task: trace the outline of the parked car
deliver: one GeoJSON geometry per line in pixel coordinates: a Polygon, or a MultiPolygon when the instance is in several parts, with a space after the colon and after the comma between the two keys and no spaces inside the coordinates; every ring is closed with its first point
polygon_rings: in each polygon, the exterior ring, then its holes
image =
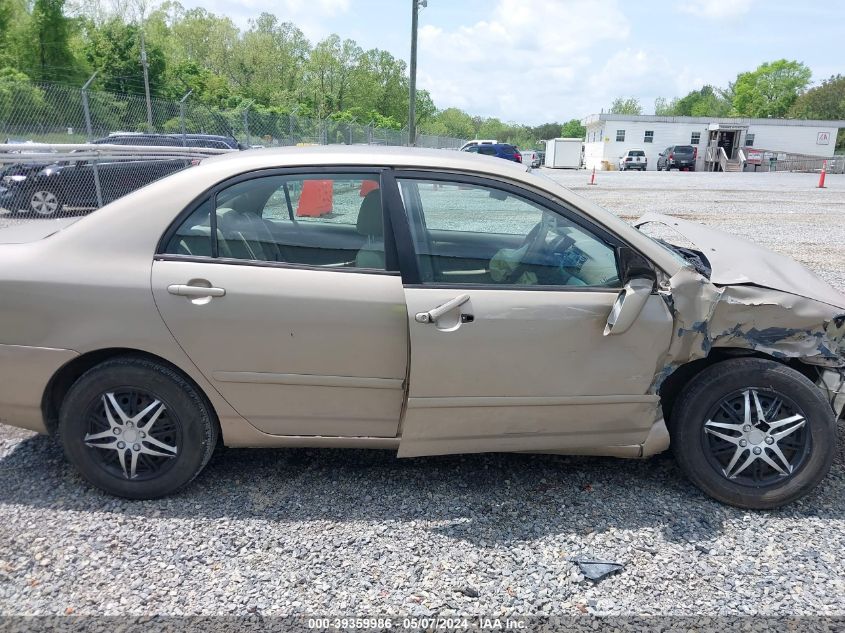
{"type": "Polygon", "coordinates": [[[244,150],[249,148],[230,136],[206,134],[159,134],[124,132],[113,132],[106,137],[91,141],[95,144],[117,144],[121,145],[190,147],[220,149],[235,149],[244,150]]]}
{"type": "Polygon", "coordinates": [[[69,460],[89,482],[113,494],[138,499],[170,494],[191,481],[205,466],[219,440],[232,447],[361,447],[397,450],[400,457],[506,451],[647,457],[672,446],[682,469],[702,490],[726,503],[768,509],[799,498],[823,480],[837,449],[835,419],[845,404],[840,388],[845,375],[845,296],[790,259],[691,221],[652,214],[636,224],[665,223],[698,245],[696,251],[653,240],[639,229],[545,178],[509,161],[485,161],[457,152],[400,148],[277,148],[228,154],[162,179],[87,216],[0,229],[0,420],[42,433],[56,433],[69,460]]]}
{"type": "MultiPolygon", "coordinates": [[[[42,162],[14,164],[3,170],[0,191],[0,208],[31,213],[37,217],[54,217],[65,211],[91,210],[100,207],[94,177],[99,179],[103,203],[107,203],[156,180],[191,165],[194,161],[183,158],[158,158],[154,159],[109,158],[97,162],[97,175],[91,160],[74,162],[66,161],[48,164],[42,162]]],[[[239,149],[243,148],[234,138],[224,136],[200,134],[151,134],[115,133],[96,140],[91,144],[129,145],[163,147],[197,147],[219,149],[239,149]]]]}
{"type": "Polygon", "coordinates": [[[460,151],[465,151],[467,148],[478,145],[490,145],[498,143],[498,141],[493,139],[476,139],[465,142],[460,148],[460,151]]]}
{"type": "Polygon", "coordinates": [[[522,160],[523,163],[529,165],[533,168],[539,168],[542,164],[542,160],[540,156],[540,152],[537,150],[521,150],[522,160]]]}
{"type": "Polygon", "coordinates": [[[467,147],[463,152],[476,153],[482,155],[492,156],[520,163],[522,162],[522,156],[518,149],[514,146],[509,144],[498,143],[496,144],[480,144],[467,147]]]}
{"type": "Polygon", "coordinates": [[[644,150],[638,149],[632,149],[625,152],[625,153],[619,160],[619,167],[620,171],[624,171],[634,169],[644,171],[647,169],[647,158],[644,150]]]}
{"type": "Polygon", "coordinates": [[[668,147],[659,154],[656,167],[657,171],[668,170],[675,168],[679,170],[684,169],[691,171],[695,171],[695,167],[697,156],[697,147],[690,145],[678,145],[668,147]]]}

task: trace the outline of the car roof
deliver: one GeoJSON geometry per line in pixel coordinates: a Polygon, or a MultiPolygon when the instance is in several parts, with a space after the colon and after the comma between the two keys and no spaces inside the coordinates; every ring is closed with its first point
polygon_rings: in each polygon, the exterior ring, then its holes
{"type": "Polygon", "coordinates": [[[220,155],[204,160],[202,164],[229,163],[240,163],[232,166],[245,171],[276,167],[297,167],[342,165],[355,166],[392,166],[409,168],[468,171],[512,177],[528,171],[528,166],[495,158],[453,150],[430,149],[382,146],[351,146],[330,145],[324,146],[264,148],[220,155]]]}

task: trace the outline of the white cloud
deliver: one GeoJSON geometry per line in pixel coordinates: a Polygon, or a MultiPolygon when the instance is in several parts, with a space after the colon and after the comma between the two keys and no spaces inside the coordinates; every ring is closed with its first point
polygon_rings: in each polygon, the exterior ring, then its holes
{"type": "Polygon", "coordinates": [[[678,9],[683,12],[697,16],[712,19],[717,19],[740,16],[749,12],[755,0],[686,0],[686,2],[679,5],[678,9]]]}
{"type": "Polygon", "coordinates": [[[591,76],[585,88],[596,100],[609,106],[613,98],[620,96],[635,96],[639,98],[645,114],[653,113],[654,99],[661,96],[669,99],[677,95],[683,95],[705,83],[704,79],[693,74],[689,68],[677,68],[671,60],[661,54],[629,47],[618,51],[609,58],[601,68],[591,76]]]}
{"type": "Polygon", "coordinates": [[[462,107],[472,113],[512,120],[536,122],[582,116],[588,109],[585,93],[593,55],[614,42],[619,43],[627,39],[631,29],[616,0],[605,0],[600,7],[592,0],[497,0],[488,19],[449,30],[429,25],[420,28],[420,86],[429,90],[437,105],[462,107]]]}
{"type": "Polygon", "coordinates": [[[316,13],[323,16],[332,17],[348,11],[350,7],[350,0],[278,0],[272,3],[280,14],[289,13],[297,15],[307,12],[310,13],[316,13]]]}

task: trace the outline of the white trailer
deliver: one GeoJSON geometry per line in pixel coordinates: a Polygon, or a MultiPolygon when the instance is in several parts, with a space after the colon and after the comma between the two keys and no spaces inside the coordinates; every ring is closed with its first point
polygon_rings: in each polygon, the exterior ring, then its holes
{"type": "Polygon", "coordinates": [[[561,168],[580,169],[582,161],[582,152],[583,140],[579,138],[554,138],[546,141],[545,166],[553,168],[561,168]]]}

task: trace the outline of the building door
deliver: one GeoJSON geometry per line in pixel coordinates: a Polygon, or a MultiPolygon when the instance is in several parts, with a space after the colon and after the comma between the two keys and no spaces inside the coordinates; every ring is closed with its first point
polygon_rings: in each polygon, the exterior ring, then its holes
{"type": "Polygon", "coordinates": [[[724,149],[729,160],[735,159],[735,152],[737,148],[736,137],[738,133],[737,131],[720,131],[718,138],[718,146],[724,149]]]}

